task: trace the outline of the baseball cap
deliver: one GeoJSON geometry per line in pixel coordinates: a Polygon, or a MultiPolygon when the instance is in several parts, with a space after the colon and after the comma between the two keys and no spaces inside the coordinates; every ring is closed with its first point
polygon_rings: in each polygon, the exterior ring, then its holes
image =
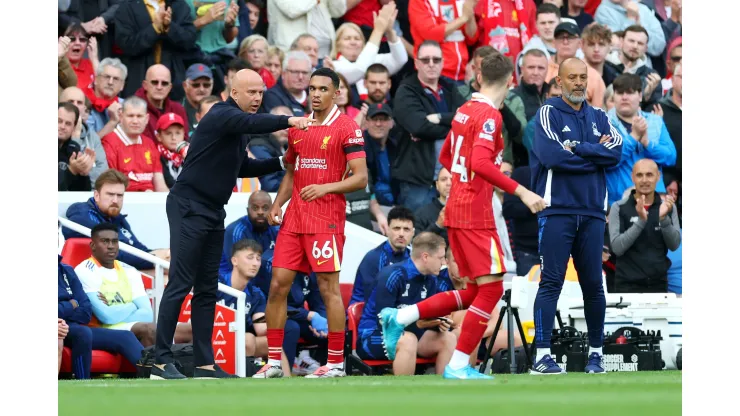
{"type": "Polygon", "coordinates": [[[185,75],[187,80],[194,80],[202,77],[206,77],[212,80],[213,78],[213,74],[210,68],[205,65],[200,63],[196,63],[191,65],[187,70],[185,75]]]}
{"type": "Polygon", "coordinates": [[[380,103],[378,104],[372,104],[369,108],[367,114],[367,118],[371,118],[379,114],[384,114],[392,118],[392,112],[391,107],[384,103],[380,103]]]}
{"type": "Polygon", "coordinates": [[[556,27],[554,32],[554,36],[558,36],[559,33],[566,32],[572,35],[579,36],[581,35],[581,31],[579,27],[576,22],[572,19],[567,18],[563,18],[560,23],[556,27]]]}
{"type": "Polygon", "coordinates": [[[159,118],[156,126],[156,130],[159,131],[164,130],[168,128],[173,125],[178,124],[184,127],[185,125],[184,121],[181,116],[174,113],[166,113],[159,118]]]}

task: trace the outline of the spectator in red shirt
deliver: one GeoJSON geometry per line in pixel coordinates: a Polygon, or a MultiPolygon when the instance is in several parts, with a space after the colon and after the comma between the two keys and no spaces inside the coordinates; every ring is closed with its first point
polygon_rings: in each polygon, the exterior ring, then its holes
{"type": "Polygon", "coordinates": [[[434,40],[440,44],[442,51],[443,63],[442,76],[450,78],[460,85],[465,83],[465,69],[469,59],[467,46],[475,43],[478,37],[478,28],[475,17],[474,10],[478,0],[409,0],[408,10],[410,27],[414,42],[414,48],[418,55],[419,46],[425,41],[434,40]]]}
{"type": "Polygon", "coordinates": [[[479,0],[475,12],[479,33],[478,46],[490,45],[513,61],[536,32],[536,7],[533,0],[479,0]]]}
{"type": "Polygon", "coordinates": [[[67,56],[74,71],[77,76],[77,87],[83,90],[91,89],[99,62],[98,57],[97,42],[95,38],[90,36],[80,23],[73,23],[64,33],[70,40],[69,48],[67,52],[67,56]],[[88,58],[84,58],[86,50],[88,53],[88,58]]]}
{"type": "Polygon", "coordinates": [[[146,138],[143,134],[148,124],[147,102],[138,97],[131,97],[123,102],[122,107],[121,121],[114,131],[105,136],[102,141],[110,168],[118,170],[129,178],[130,183],[127,192],[148,191],[167,192],[168,190],[163,176],[159,153],[153,138],[146,138]]]}
{"type": "MultiPolygon", "coordinates": [[[[160,117],[166,113],[174,113],[179,115],[187,122],[188,120],[186,112],[183,106],[169,97],[173,87],[170,70],[165,66],[161,64],[156,64],[149,67],[147,71],[141,88],[136,91],[135,96],[144,99],[146,103],[146,109],[149,116],[147,124],[143,133],[145,137],[151,140],[153,145],[155,136],[156,124],[160,117]]],[[[188,129],[186,124],[185,129],[185,134],[187,135],[188,129]]]]}

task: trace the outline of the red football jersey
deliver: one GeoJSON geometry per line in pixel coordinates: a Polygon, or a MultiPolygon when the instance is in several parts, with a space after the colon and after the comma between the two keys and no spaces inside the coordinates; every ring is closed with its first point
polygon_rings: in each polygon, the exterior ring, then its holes
{"type": "Polygon", "coordinates": [[[483,146],[491,149],[497,157],[491,161],[499,170],[502,163],[504,144],[502,133],[502,116],[489,99],[481,94],[475,92],[471,99],[458,109],[453,121],[447,142],[451,146],[443,148],[441,152],[448,152],[452,161],[452,185],[445,209],[445,227],[472,229],[495,229],[492,198],[494,193],[493,185],[472,171],[472,154],[474,146],[483,146]]]}
{"type": "Polygon", "coordinates": [[[102,144],[105,151],[108,164],[110,168],[118,170],[129,178],[129,185],[126,191],[131,192],[154,190],[153,179],[154,173],[162,173],[162,167],[160,159],[160,154],[153,140],[140,135],[138,142],[134,142],[125,135],[119,125],[114,131],[103,137],[102,144]]]}
{"type": "Polygon", "coordinates": [[[295,166],[292,196],[284,217],[281,229],[300,234],[314,234],[318,233],[343,234],[346,220],[346,200],[344,194],[328,194],[309,203],[301,199],[300,192],[306,185],[332,183],[342,181],[348,172],[348,161],[357,158],[365,158],[363,134],[358,125],[349,116],[343,115],[335,105],[321,125],[312,126],[306,131],[291,128],[288,135],[289,143],[288,149],[284,157],[286,162],[295,166]]]}

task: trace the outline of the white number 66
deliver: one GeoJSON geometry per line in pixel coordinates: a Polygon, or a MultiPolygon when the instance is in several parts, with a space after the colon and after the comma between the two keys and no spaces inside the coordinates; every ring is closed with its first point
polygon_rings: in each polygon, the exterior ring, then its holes
{"type": "Polygon", "coordinates": [[[332,248],[330,246],[327,240],[320,250],[315,240],[314,242],[312,252],[313,257],[317,259],[321,256],[326,259],[332,258],[334,253],[332,248]]]}

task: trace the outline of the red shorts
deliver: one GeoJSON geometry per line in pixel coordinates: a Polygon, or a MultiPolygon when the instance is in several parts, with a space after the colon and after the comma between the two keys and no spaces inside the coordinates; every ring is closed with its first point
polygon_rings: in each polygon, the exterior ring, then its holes
{"type": "Polygon", "coordinates": [[[503,250],[496,229],[470,229],[448,228],[448,237],[454,258],[458,266],[461,277],[467,277],[472,280],[481,276],[502,274],[506,273],[503,250]]]}
{"type": "Polygon", "coordinates": [[[301,234],[280,230],[277,237],[273,260],[273,266],[301,272],[308,274],[312,271],[318,273],[328,273],[340,271],[345,238],[344,234],[301,234]]]}

